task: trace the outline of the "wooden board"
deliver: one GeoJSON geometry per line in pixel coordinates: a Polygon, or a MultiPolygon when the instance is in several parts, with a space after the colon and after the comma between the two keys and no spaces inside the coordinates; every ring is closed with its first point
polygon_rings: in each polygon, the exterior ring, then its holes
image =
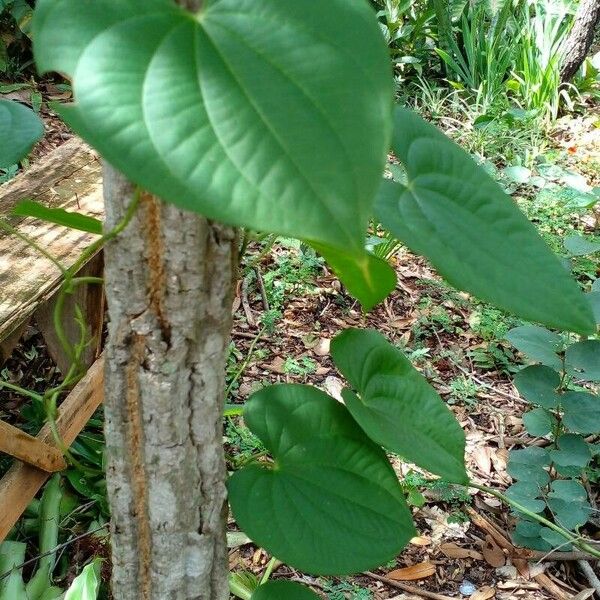
{"type": "Polygon", "coordinates": [[[0,420],[0,451],[47,472],[51,473],[60,471],[66,468],[66,463],[62,454],[57,448],[46,444],[9,424],[0,420]]]}
{"type": "MultiPolygon", "coordinates": [[[[90,369],[84,378],[77,384],[58,409],[57,428],[64,444],[69,447],[86,424],[103,400],[104,370],[104,362],[102,356],[90,369]]],[[[48,473],[21,462],[16,462],[0,481],[0,542],[4,540],[25,509],[49,477],[48,473]]],[[[54,442],[48,425],[44,425],[37,438],[40,442],[54,446],[54,442]]]]}
{"type": "MultiPolygon", "coordinates": [[[[103,206],[101,176],[101,164],[96,154],[80,140],[74,138],[43,158],[34,166],[8,183],[0,186],[0,218],[4,218],[22,234],[29,238],[57,259],[66,268],[72,266],[82,253],[97,237],[93,235],[46,223],[32,218],[11,217],[10,212],[21,199],[34,199],[48,206],[81,212],[99,218],[103,218],[103,206]]],[[[53,263],[25,241],[0,230],[0,341],[5,340],[27,322],[38,308],[52,297],[60,285],[62,279],[60,271],[53,263]]]]}

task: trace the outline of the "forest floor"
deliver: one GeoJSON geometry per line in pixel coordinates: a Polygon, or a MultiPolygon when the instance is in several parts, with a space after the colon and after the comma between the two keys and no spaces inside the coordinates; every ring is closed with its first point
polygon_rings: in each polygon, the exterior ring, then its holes
{"type": "MultiPolygon", "coordinates": [[[[400,246],[391,259],[399,276],[395,292],[382,304],[365,316],[317,254],[293,240],[279,239],[271,246],[264,240],[251,243],[243,262],[234,307],[234,327],[227,370],[228,404],[242,404],[252,392],[269,383],[294,382],[315,385],[337,398],[344,383],[330,360],[330,341],[345,327],[370,327],[378,330],[408,355],[449,405],[467,434],[467,466],[474,481],[502,491],[512,482],[506,470],[508,451],[514,448],[549,444],[545,438],[532,438],[523,427],[522,415],[527,406],[513,386],[511,376],[525,361],[506,341],[506,332],[522,322],[449,287],[424,260],[400,246]]],[[[308,583],[327,600],[369,600],[429,598],[513,599],[588,598],[584,590],[590,587],[573,560],[550,560],[542,553],[532,555],[510,543],[514,517],[498,501],[476,490],[462,491],[442,482],[431,483],[421,471],[392,456],[410,502],[419,534],[398,558],[374,572],[346,579],[308,577],[281,565],[272,574],[308,583]]],[[[597,234],[600,213],[578,206],[576,190],[586,194],[600,185],[600,113],[591,113],[579,118],[566,118],[558,122],[547,142],[542,165],[556,166],[554,173],[530,168],[532,178],[545,172],[549,187],[506,177],[506,163],[485,155],[496,175],[556,251],[564,255],[563,240],[571,232],[597,234]]],[[[47,355],[41,338],[33,325],[0,372],[1,378],[40,392],[57,381],[61,375],[47,355]]],[[[67,474],[73,492],[90,516],[86,524],[80,521],[65,533],[67,539],[76,537],[90,524],[108,516],[101,480],[90,481],[73,467],[67,474]]],[[[237,416],[225,419],[225,443],[230,469],[261,449],[261,445],[237,416]]],[[[260,575],[271,558],[239,535],[231,535],[230,569],[260,575]]],[[[12,392],[0,391],[0,417],[32,432],[41,425],[42,416],[12,392]]],[[[72,575],[91,553],[108,554],[103,538],[89,537],[66,549],[72,575]]],[[[68,139],[69,131],[44,108],[48,134],[31,159],[68,139]]],[[[92,448],[101,466],[102,440],[100,414],[79,439],[82,454],[92,448]]],[[[572,258],[573,273],[585,284],[600,275],[598,263],[593,257],[572,258]]],[[[590,471],[593,501],[599,497],[600,466],[590,471]]],[[[43,90],[44,97],[68,98],[68,92],[58,88],[43,90]]],[[[590,536],[600,538],[600,527],[591,526],[590,536]]],[[[32,94],[24,88],[8,93],[17,94],[32,94]]]]}

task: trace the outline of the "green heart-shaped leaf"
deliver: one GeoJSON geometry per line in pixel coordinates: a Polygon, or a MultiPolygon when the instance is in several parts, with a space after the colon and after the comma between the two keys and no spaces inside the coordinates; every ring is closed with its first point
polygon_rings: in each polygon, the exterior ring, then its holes
{"type": "Polygon", "coordinates": [[[347,574],[375,567],[394,557],[415,534],[411,516],[395,474],[382,449],[371,442],[342,405],[316,388],[299,385],[276,385],[260,390],[249,399],[244,412],[245,423],[263,442],[276,460],[273,466],[253,464],[235,473],[229,481],[230,504],[238,525],[257,543],[279,559],[301,570],[317,574],[347,574]]]}
{"type": "Polygon", "coordinates": [[[519,392],[527,401],[541,406],[548,409],[556,408],[560,401],[560,397],[556,391],[560,384],[561,378],[559,374],[553,369],[547,366],[541,365],[532,365],[518,372],[514,378],[514,384],[519,392]]]}
{"type": "Polygon", "coordinates": [[[541,363],[558,371],[562,370],[562,362],[557,353],[563,350],[564,346],[561,336],[542,327],[536,326],[520,326],[509,331],[506,337],[511,344],[530,359],[541,363]]]}
{"type": "Polygon", "coordinates": [[[557,480],[552,482],[551,487],[551,491],[548,495],[548,506],[551,509],[556,520],[560,525],[569,529],[574,529],[586,523],[592,511],[591,507],[588,501],[586,489],[579,482],[572,480],[557,480]]]}
{"type": "Polygon", "coordinates": [[[308,588],[299,584],[293,582],[281,580],[282,581],[272,581],[259,586],[252,595],[251,600],[320,600],[318,596],[308,588]]]}
{"type": "Polygon", "coordinates": [[[561,399],[561,404],[564,412],[563,421],[567,429],[575,433],[589,434],[600,431],[600,396],[583,392],[566,392],[561,399]]]}
{"type": "Polygon", "coordinates": [[[600,340],[586,340],[572,345],[567,348],[565,358],[568,369],[579,378],[595,382],[600,382],[600,340]]]}
{"type": "Polygon", "coordinates": [[[458,146],[439,131],[409,110],[397,108],[392,147],[408,173],[407,185],[385,180],[380,191],[375,212],[381,223],[414,251],[427,257],[441,274],[454,286],[525,318],[559,328],[585,333],[595,332],[595,325],[591,309],[577,285],[543,241],[533,226],[495,182],[458,146]]]}
{"type": "Polygon", "coordinates": [[[451,481],[465,483],[467,479],[464,463],[465,438],[462,430],[451,412],[435,391],[402,353],[376,331],[349,329],[337,336],[331,346],[331,354],[336,365],[360,396],[348,390],[343,390],[343,397],[349,411],[371,439],[420,466],[451,481]]]}
{"type": "Polygon", "coordinates": [[[219,221],[303,239],[340,249],[359,251],[385,161],[391,131],[392,81],[387,51],[374,15],[364,0],[214,0],[194,16],[166,0],[96,0],[81,7],[81,0],[38,0],[34,24],[35,54],[40,71],[61,71],[72,77],[76,104],[60,111],[70,125],[133,181],[166,200],[219,221]]]}
{"type": "Polygon", "coordinates": [[[556,419],[551,412],[548,411],[543,408],[536,408],[523,415],[523,422],[528,433],[533,436],[544,436],[551,432],[556,424],[556,419]]]}
{"type": "Polygon", "coordinates": [[[550,456],[547,450],[534,446],[519,450],[514,450],[510,452],[507,467],[507,471],[510,476],[516,480],[528,482],[537,486],[537,487],[544,486],[550,481],[550,476],[545,468],[551,464],[550,456]]]}
{"type": "Polygon", "coordinates": [[[359,300],[364,310],[368,311],[392,292],[396,285],[396,273],[387,262],[374,256],[363,250],[356,252],[341,251],[334,248],[330,248],[314,244],[315,249],[321,253],[351,294],[359,300]]]}
{"type": "Polygon", "coordinates": [[[524,508],[536,513],[542,513],[545,509],[546,505],[544,501],[540,499],[541,493],[539,486],[534,483],[527,481],[518,481],[509,487],[506,491],[506,496],[518,503],[524,508]]]}
{"type": "Polygon", "coordinates": [[[30,109],[16,102],[5,100],[0,100],[0,145],[0,168],[9,166],[17,163],[27,155],[33,146],[42,136],[44,132],[43,124],[37,115],[30,109]]]}
{"type": "Polygon", "coordinates": [[[519,519],[512,536],[514,543],[517,545],[537,550],[546,551],[552,548],[552,546],[542,538],[542,529],[547,529],[542,527],[539,523],[530,521],[523,519],[519,519]]]}
{"type": "Polygon", "coordinates": [[[584,439],[580,435],[572,434],[564,434],[555,441],[559,449],[552,449],[549,454],[558,472],[567,476],[578,475],[578,471],[587,466],[592,458],[590,448],[584,439]]]}

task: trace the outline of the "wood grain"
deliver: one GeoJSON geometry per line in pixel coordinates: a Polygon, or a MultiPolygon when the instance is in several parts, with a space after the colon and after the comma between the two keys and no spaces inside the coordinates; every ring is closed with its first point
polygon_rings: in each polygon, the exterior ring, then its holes
{"type": "MultiPolygon", "coordinates": [[[[47,206],[80,212],[98,218],[103,218],[101,166],[95,153],[79,140],[75,139],[68,142],[43,158],[33,167],[6,184],[0,186],[0,217],[6,220],[23,236],[31,240],[54,257],[66,268],[72,266],[82,253],[98,236],[46,223],[36,219],[10,216],[10,212],[20,199],[34,199],[47,206]]],[[[37,308],[52,297],[62,282],[62,275],[57,266],[24,240],[0,229],[0,341],[5,340],[31,318],[37,308]]]]}
{"type": "Polygon", "coordinates": [[[66,468],[66,463],[62,454],[58,449],[43,442],[13,426],[0,420],[0,452],[6,453],[15,458],[49,473],[57,472],[66,468]]]}
{"type": "MultiPolygon", "coordinates": [[[[104,366],[104,361],[102,356],[90,369],[84,378],[77,384],[58,409],[57,428],[64,444],[69,447],[83,428],[103,400],[104,366]]],[[[48,473],[34,467],[21,462],[15,462],[6,474],[0,481],[0,505],[2,509],[0,513],[0,543],[4,540],[27,506],[48,478],[48,473]]],[[[37,440],[45,444],[55,446],[49,426],[45,425],[37,436],[37,440]]]]}

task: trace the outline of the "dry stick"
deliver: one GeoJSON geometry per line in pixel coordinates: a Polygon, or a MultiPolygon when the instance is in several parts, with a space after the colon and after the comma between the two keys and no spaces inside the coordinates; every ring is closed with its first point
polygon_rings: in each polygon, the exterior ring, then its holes
{"type": "Polygon", "coordinates": [[[496,525],[488,520],[477,512],[471,507],[466,507],[466,511],[474,524],[482,530],[489,534],[500,547],[506,549],[512,558],[541,561],[550,560],[570,561],[585,560],[599,560],[598,558],[582,551],[574,551],[564,552],[556,551],[544,552],[533,550],[516,548],[496,525]]]}
{"type": "Polygon", "coordinates": [[[503,494],[491,488],[476,483],[471,481],[467,486],[478,489],[501,500],[503,503],[510,506],[531,519],[554,531],[580,549],[599,559],[600,559],[600,549],[593,545],[593,541],[585,539],[580,536],[573,534],[567,530],[528,509],[519,503],[503,494]]]}
{"type": "MultiPolygon", "coordinates": [[[[246,332],[234,330],[233,332],[232,330],[232,337],[238,337],[253,340],[257,338],[257,335],[253,333],[246,332]]],[[[260,335],[259,334],[258,339],[262,341],[269,341],[270,339],[271,338],[264,336],[260,335]]],[[[1,381],[0,384],[2,383],[1,381]]]]}
{"type": "Polygon", "coordinates": [[[266,312],[270,310],[270,306],[268,300],[264,282],[259,266],[256,266],[254,269],[256,274],[263,303],[264,309],[266,312]]]}
{"type": "Polygon", "coordinates": [[[544,573],[540,573],[534,576],[535,581],[544,589],[558,600],[567,600],[571,597],[549,577],[544,573]]]}
{"type": "Polygon", "coordinates": [[[433,600],[455,600],[455,597],[452,597],[420,589],[420,588],[396,581],[386,577],[381,576],[368,571],[364,573],[364,574],[376,580],[384,583],[388,585],[409,593],[433,600]]]}
{"type": "Polygon", "coordinates": [[[492,391],[498,395],[502,396],[508,399],[521,403],[526,404],[526,402],[521,398],[498,389],[497,388],[481,379],[474,374],[463,367],[459,364],[455,363],[456,368],[472,379],[478,384],[492,391]]]}
{"type": "Polygon", "coordinates": [[[249,303],[248,294],[249,278],[247,275],[242,281],[241,297],[242,305],[248,324],[252,326],[256,325],[249,303]]]}
{"type": "MultiPolygon", "coordinates": [[[[511,400],[525,404],[528,404],[523,399],[517,396],[499,390],[495,387],[476,376],[473,372],[466,369],[456,362],[455,361],[454,366],[481,386],[486,388],[494,392],[499,395],[511,400]]],[[[443,345],[439,336],[436,332],[434,332],[437,339],[439,347],[443,349],[443,345]]]]}
{"type": "Polygon", "coordinates": [[[581,571],[585,576],[591,586],[595,589],[596,593],[600,596],[600,581],[598,577],[594,571],[589,563],[585,560],[578,560],[577,563],[581,571]]]}

